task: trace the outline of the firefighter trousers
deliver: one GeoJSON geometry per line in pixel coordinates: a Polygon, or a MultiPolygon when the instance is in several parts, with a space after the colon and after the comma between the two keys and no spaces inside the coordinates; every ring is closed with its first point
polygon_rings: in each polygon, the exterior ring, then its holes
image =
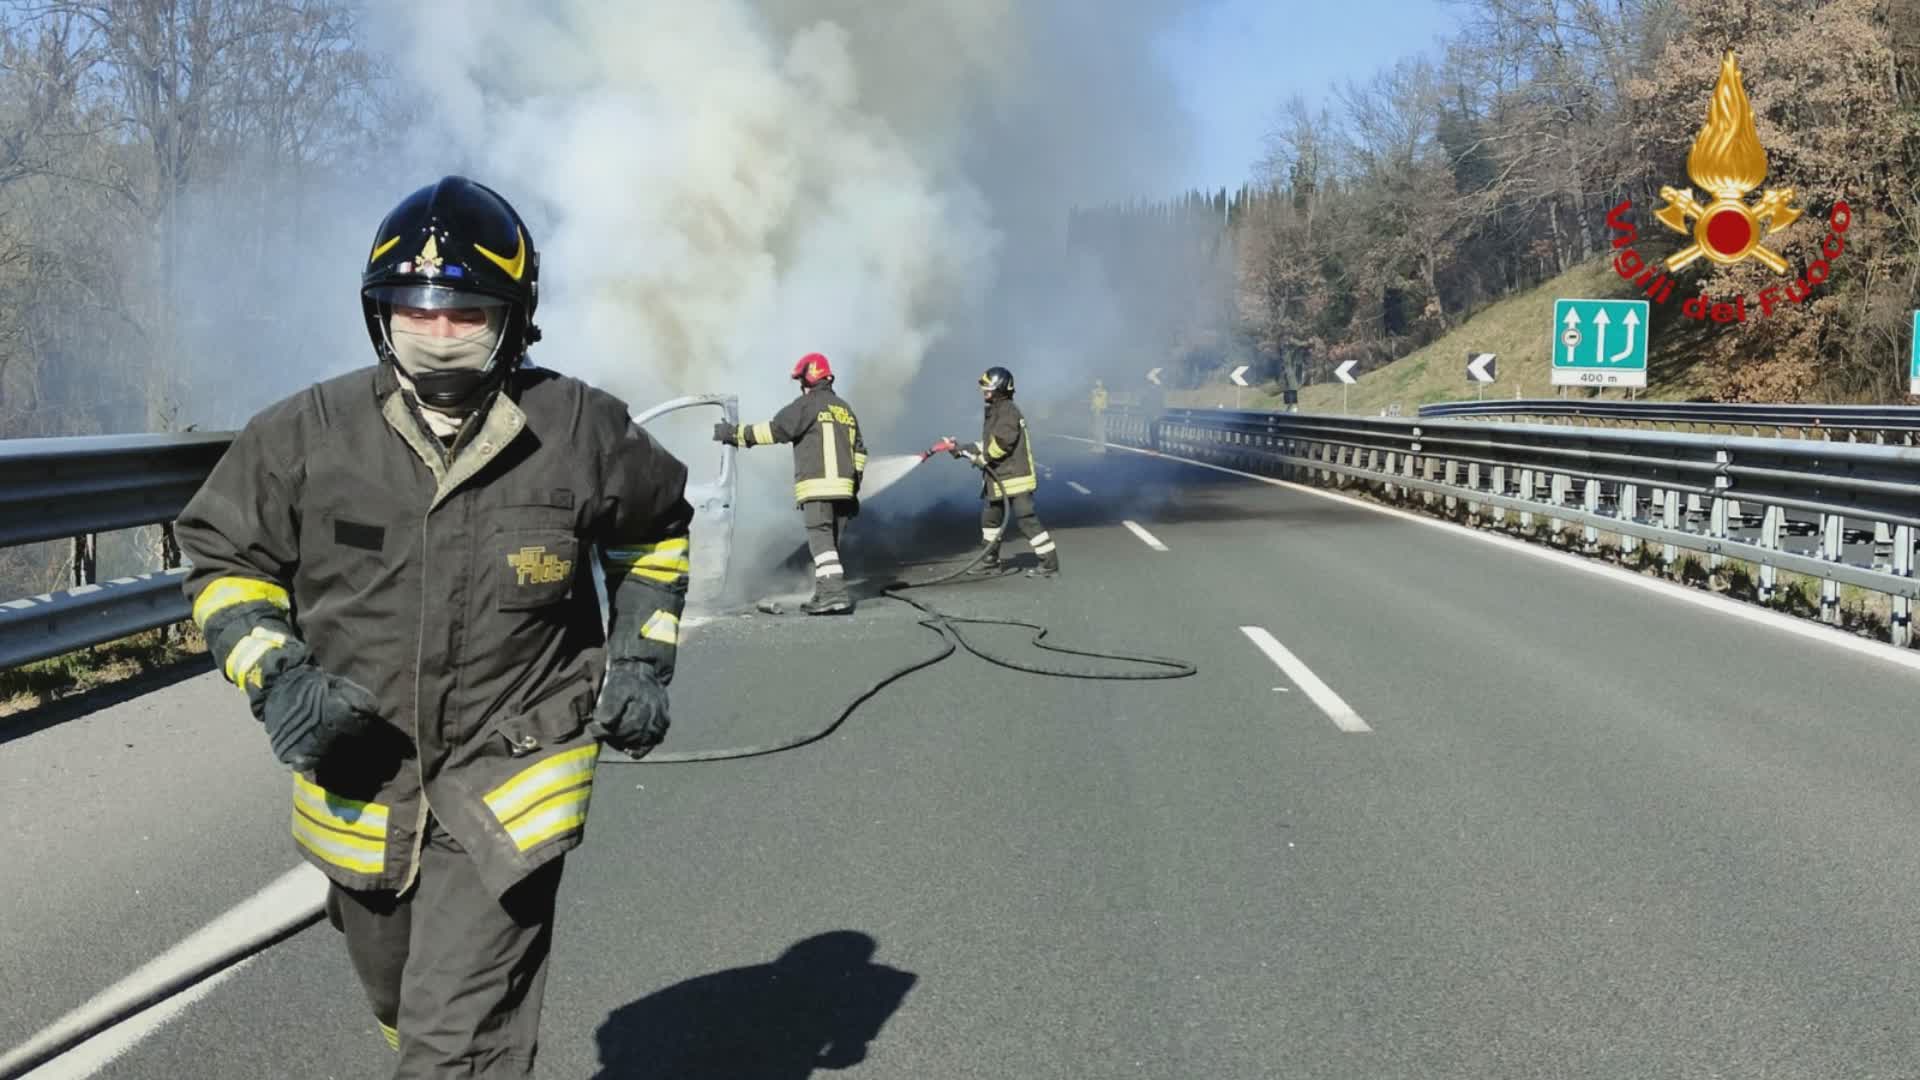
{"type": "MultiPolygon", "coordinates": [[[[1023,492],[1009,497],[1015,525],[1026,539],[1034,554],[1040,557],[1044,565],[1057,566],[1058,559],[1055,544],[1037,516],[1032,492],[1023,492]]],[[[997,561],[1004,532],[1005,507],[999,499],[989,499],[984,505],[981,519],[983,540],[989,548],[989,561],[997,561]]]]}
{"type": "Polygon", "coordinates": [[[801,504],[809,550],[813,558],[816,589],[820,594],[837,595],[845,593],[844,571],[838,550],[839,540],[850,514],[851,503],[837,500],[812,500],[801,504]]]}
{"type": "Polygon", "coordinates": [[[392,1080],[519,1079],[533,1075],[557,892],[565,856],[545,864],[497,900],[484,887],[472,859],[431,816],[414,889],[402,897],[390,891],[360,892],[332,885],[325,906],[330,923],[344,934],[348,954],[383,1033],[399,1053],[392,1080]]]}

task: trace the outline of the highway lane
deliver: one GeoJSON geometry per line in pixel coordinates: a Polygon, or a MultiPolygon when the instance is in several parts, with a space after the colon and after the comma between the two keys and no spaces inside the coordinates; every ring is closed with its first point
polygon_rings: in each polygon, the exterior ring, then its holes
{"type": "MultiPolygon", "coordinates": [[[[944,609],[1046,622],[1060,644],[1185,656],[1201,666],[1193,679],[1127,684],[1038,679],[958,657],[882,693],[833,738],[789,754],[730,764],[626,767],[602,773],[590,841],[568,870],[543,1076],[804,1076],[818,1046],[877,1030],[853,1076],[1895,1076],[1915,1058],[1906,911],[1920,856],[1899,827],[1914,815],[1901,713],[1915,676],[1334,500],[1117,452],[1102,462],[1060,445],[1040,509],[1060,541],[1066,575],[927,590],[944,609]],[[1373,728],[1345,732],[1239,628],[1263,626],[1373,728]],[[795,944],[825,938],[807,965],[777,966],[795,944]]],[[[3,1013],[9,1042],[130,969],[290,865],[283,786],[232,690],[210,675],[0,746],[9,821],[42,803],[60,762],[89,761],[63,792],[101,808],[76,834],[10,837],[0,855],[29,859],[54,896],[8,894],[6,951],[46,989],[3,1013]],[[175,718],[156,745],[166,784],[98,748],[157,715],[175,718]],[[176,871],[125,825],[179,819],[176,871]]],[[[902,605],[873,599],[847,621],[730,617],[699,628],[686,648],[670,750],[757,741],[820,723],[882,669],[926,653],[934,640],[902,605]]],[[[332,932],[322,926],[272,950],[101,1075],[368,1076],[386,1060],[332,932]]],[[[962,553],[973,525],[964,498],[922,520],[940,535],[885,536],[886,513],[863,515],[848,561],[962,553]]],[[[1000,629],[976,636],[1026,660],[1078,663],[1023,651],[1024,632],[1000,629]]]]}

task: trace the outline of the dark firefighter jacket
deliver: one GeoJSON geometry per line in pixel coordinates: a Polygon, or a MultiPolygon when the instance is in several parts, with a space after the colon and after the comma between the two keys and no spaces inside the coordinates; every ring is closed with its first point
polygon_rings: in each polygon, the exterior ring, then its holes
{"type": "Polygon", "coordinates": [[[1037,472],[1024,416],[1011,399],[1002,398],[986,403],[981,444],[987,463],[989,479],[983,479],[983,497],[997,500],[1002,494],[1012,495],[1036,491],[1037,472]]]}
{"type": "Polygon", "coordinates": [[[866,467],[866,449],[856,418],[847,403],[826,386],[818,386],[782,408],[770,421],[739,425],[735,443],[742,448],[775,443],[793,443],[794,476],[796,504],[819,500],[854,500],[859,480],[866,467]]]}
{"type": "MultiPolygon", "coordinates": [[[[317,667],[365,686],[381,704],[385,725],[293,781],[291,830],[302,854],[337,883],[352,889],[405,889],[415,877],[428,809],[474,859],[495,896],[583,840],[599,743],[587,732],[607,651],[588,545],[597,545],[613,611],[643,613],[642,642],[621,645],[621,654],[651,658],[670,680],[690,559],[686,467],[631,421],[622,401],[573,379],[529,366],[514,372],[481,421],[468,423],[449,455],[402,396],[390,367],[381,364],[332,379],[267,408],[248,423],[176,522],[180,546],[193,563],[184,585],[198,623],[236,604],[265,601],[286,610],[317,667]]],[[[259,660],[257,643],[244,641],[218,660],[230,681],[243,686],[259,660]]]]}

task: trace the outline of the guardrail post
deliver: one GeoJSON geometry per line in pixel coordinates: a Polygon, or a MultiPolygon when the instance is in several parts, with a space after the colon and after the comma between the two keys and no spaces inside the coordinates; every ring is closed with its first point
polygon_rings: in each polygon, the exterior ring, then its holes
{"type": "MultiPolygon", "coordinates": [[[[1728,536],[1728,511],[1727,500],[1716,498],[1712,501],[1708,531],[1710,536],[1724,544],[1728,536]]],[[[1717,570],[1724,564],[1725,557],[1717,552],[1709,555],[1709,569],[1717,570]]]]}
{"type": "Polygon", "coordinates": [[[97,535],[89,533],[75,536],[72,541],[72,586],[77,587],[94,584],[97,580],[97,535]]]}
{"type": "Polygon", "coordinates": [[[1875,521],[1874,526],[1873,565],[1877,568],[1889,565],[1893,552],[1893,535],[1891,527],[1885,522],[1875,521]]]}
{"type": "MultiPolygon", "coordinates": [[[[1780,551],[1782,544],[1782,534],[1784,530],[1784,509],[1776,504],[1764,507],[1761,531],[1756,545],[1764,551],[1780,551]]],[[[1774,566],[1763,564],[1760,568],[1760,600],[1764,603],[1774,601],[1777,589],[1777,570],[1774,566]]]]}
{"type": "MultiPolygon", "coordinates": [[[[1430,483],[1437,480],[1438,459],[1430,455],[1424,455],[1421,460],[1421,478],[1430,483]]],[[[1432,491],[1423,489],[1421,493],[1423,504],[1431,508],[1437,498],[1432,491]]]]}
{"type": "MultiPolygon", "coordinates": [[[[1444,483],[1450,489],[1458,487],[1458,463],[1450,459],[1444,462],[1444,483]]],[[[1451,495],[1447,495],[1443,501],[1443,507],[1446,512],[1451,515],[1458,509],[1459,503],[1458,499],[1451,495]]]]}
{"type": "MultiPolygon", "coordinates": [[[[1662,524],[1665,528],[1676,531],[1681,531],[1683,526],[1679,491],[1672,489],[1668,489],[1661,493],[1664,497],[1662,511],[1662,524]]],[[[1671,543],[1663,545],[1662,564],[1664,568],[1671,569],[1677,558],[1677,547],[1671,543]]]]}
{"type": "MultiPolygon", "coordinates": [[[[1839,515],[1821,514],[1821,558],[1825,561],[1836,563],[1842,561],[1844,552],[1843,543],[1844,516],[1839,515]]],[[[1831,625],[1839,625],[1839,582],[1823,578],[1821,596],[1821,620],[1831,625]]]]}
{"type": "MultiPolygon", "coordinates": [[[[1914,549],[1914,534],[1911,526],[1899,524],[1893,531],[1892,573],[1910,579],[1913,575],[1914,549]]],[[[1911,614],[1912,602],[1910,598],[1895,596],[1893,600],[1891,633],[1893,644],[1904,648],[1911,644],[1911,614]]]]}
{"type": "MultiPolygon", "coordinates": [[[[1520,476],[1520,484],[1519,497],[1524,501],[1530,504],[1535,501],[1535,481],[1534,470],[1527,468],[1522,468],[1520,476]]],[[[1522,530],[1530,531],[1533,527],[1533,521],[1534,515],[1529,511],[1522,511],[1520,515],[1520,522],[1522,530]]]]}
{"type": "MultiPolygon", "coordinates": [[[[1503,496],[1507,494],[1507,467],[1494,465],[1490,487],[1491,492],[1503,496]]],[[[1504,506],[1496,505],[1491,508],[1491,515],[1493,522],[1497,525],[1504,525],[1507,511],[1504,506]]]]}
{"type": "MultiPolygon", "coordinates": [[[[1590,514],[1598,514],[1601,501],[1601,482],[1596,478],[1589,477],[1584,479],[1584,509],[1590,514]]],[[[1583,529],[1583,539],[1585,550],[1592,551],[1598,546],[1599,530],[1590,524],[1583,529]]]]}
{"type": "MultiPolygon", "coordinates": [[[[1480,466],[1478,462],[1468,463],[1467,474],[1467,485],[1470,490],[1476,492],[1481,490],[1480,466]]],[[[1470,500],[1467,502],[1468,514],[1477,520],[1481,513],[1481,503],[1470,500]]]]}
{"type": "MultiPolygon", "coordinates": [[[[1636,521],[1638,516],[1638,485],[1629,483],[1621,486],[1616,504],[1616,517],[1623,521],[1630,522],[1636,521]]],[[[1620,549],[1623,555],[1630,555],[1638,551],[1641,542],[1639,537],[1623,533],[1620,538],[1620,549]]]]}
{"type": "MultiPolygon", "coordinates": [[[[1565,506],[1570,487],[1571,479],[1570,475],[1556,472],[1549,475],[1549,501],[1556,507],[1565,506]]],[[[1550,529],[1556,538],[1565,531],[1566,523],[1563,518],[1553,517],[1550,520],[1550,529]]]]}
{"type": "MultiPolygon", "coordinates": [[[[1728,525],[1729,501],[1717,493],[1731,487],[1731,477],[1725,472],[1730,463],[1730,451],[1718,448],[1715,453],[1720,469],[1712,479],[1716,494],[1712,497],[1708,527],[1708,534],[1723,546],[1728,538],[1728,525]]],[[[1717,571],[1724,564],[1725,558],[1717,552],[1709,555],[1709,569],[1717,571]]]]}
{"type": "MultiPolygon", "coordinates": [[[[1402,471],[1404,476],[1410,480],[1416,477],[1416,458],[1420,456],[1422,452],[1421,445],[1419,441],[1422,433],[1420,427],[1414,426],[1411,432],[1413,441],[1411,447],[1411,453],[1405,456],[1402,471]]],[[[1403,493],[1409,499],[1413,493],[1410,487],[1405,489],[1403,493]]]]}

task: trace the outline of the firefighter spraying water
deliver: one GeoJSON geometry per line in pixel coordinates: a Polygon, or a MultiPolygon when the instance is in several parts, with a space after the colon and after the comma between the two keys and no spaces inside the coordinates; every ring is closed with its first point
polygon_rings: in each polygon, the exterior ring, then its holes
{"type": "Polygon", "coordinates": [[[865,445],[852,407],[834,392],[834,376],[827,356],[810,352],[796,363],[789,376],[802,384],[801,394],[768,421],[734,427],[723,422],[715,424],[713,440],[743,448],[784,442],[793,445],[795,502],[802,514],[814,567],[815,593],[801,608],[808,615],[850,614],[855,607],[847,588],[838,543],[847,522],[859,514],[859,497],[867,464],[865,445]]]}

